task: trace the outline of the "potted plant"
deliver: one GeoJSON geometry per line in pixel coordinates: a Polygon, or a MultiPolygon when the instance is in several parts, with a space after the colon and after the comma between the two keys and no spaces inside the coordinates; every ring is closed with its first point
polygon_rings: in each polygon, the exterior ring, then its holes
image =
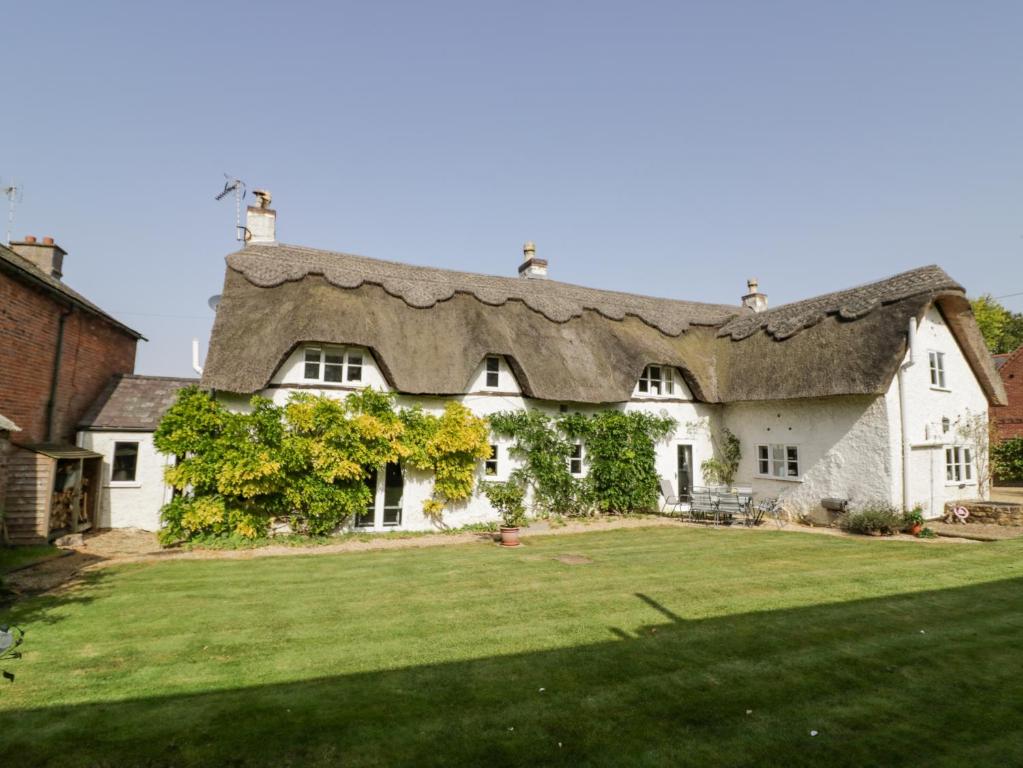
{"type": "Polygon", "coordinates": [[[904,514],[905,531],[910,534],[915,536],[920,534],[924,524],[924,519],[922,509],[916,506],[913,510],[909,511],[904,514]]]}
{"type": "Polygon", "coordinates": [[[501,515],[502,523],[500,529],[501,545],[510,547],[519,546],[519,527],[525,522],[524,487],[514,482],[487,482],[481,484],[481,489],[485,496],[501,515]]]}

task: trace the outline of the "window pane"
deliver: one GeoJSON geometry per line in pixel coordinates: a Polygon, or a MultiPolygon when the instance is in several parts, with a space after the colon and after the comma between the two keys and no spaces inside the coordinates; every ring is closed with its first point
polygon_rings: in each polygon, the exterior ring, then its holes
{"type": "Polygon", "coordinates": [[[375,507],[377,480],[377,470],[374,468],[369,470],[368,476],[364,478],[364,482],[371,494],[370,500],[367,505],[365,513],[356,516],[356,526],[363,527],[374,525],[375,513],[375,507]]]}
{"type": "Polygon", "coordinates": [[[493,476],[497,475],[498,469],[498,446],[492,443],[490,446],[491,453],[489,458],[484,463],[484,473],[488,476],[493,476]]]}
{"type": "Polygon", "coordinates": [[[325,364],[340,365],[343,363],[343,355],[342,351],[330,349],[325,352],[324,357],[325,364]]]}
{"type": "Polygon", "coordinates": [[[646,378],[640,378],[638,385],[638,390],[643,393],[648,392],[648,382],[646,378]]]}
{"type": "Polygon", "coordinates": [[[581,474],[582,470],[582,446],[578,443],[574,445],[570,456],[569,467],[571,474],[581,474]]]}
{"type": "Polygon", "coordinates": [[[488,356],[485,360],[485,371],[486,369],[485,384],[488,387],[495,387],[499,386],[499,375],[500,367],[499,358],[492,356],[488,356]]]}
{"type": "Polygon", "coordinates": [[[304,359],[305,363],[304,370],[304,379],[319,380],[320,376],[320,350],[316,348],[305,349],[304,359]]]}
{"type": "Polygon", "coordinates": [[[665,394],[673,394],[674,390],[674,385],[672,369],[670,368],[663,368],[664,390],[665,394]]]}
{"type": "Polygon", "coordinates": [[[347,372],[347,381],[361,381],[362,370],[361,361],[361,355],[356,358],[350,357],[347,372]],[[359,360],[358,364],[352,364],[354,359],[359,360]]]}
{"type": "Polygon", "coordinates": [[[786,448],[787,468],[788,477],[799,477],[798,456],[798,449],[794,446],[789,446],[786,448]]]}
{"type": "Polygon", "coordinates": [[[769,455],[768,446],[764,445],[757,445],[758,459],[758,464],[759,474],[764,475],[770,475],[769,455]]]}
{"type": "Polygon", "coordinates": [[[400,525],[403,493],[403,477],[400,465],[396,463],[390,463],[386,465],[385,476],[384,505],[384,512],[383,525],[388,526],[400,525]]]}
{"type": "Polygon", "coordinates": [[[119,443],[115,443],[112,467],[111,480],[115,482],[134,482],[136,478],[138,451],[138,443],[119,443]]]}
{"type": "Polygon", "coordinates": [[[342,382],[342,372],[343,368],[341,365],[329,364],[324,364],[324,375],[323,380],[326,382],[342,382]]]}

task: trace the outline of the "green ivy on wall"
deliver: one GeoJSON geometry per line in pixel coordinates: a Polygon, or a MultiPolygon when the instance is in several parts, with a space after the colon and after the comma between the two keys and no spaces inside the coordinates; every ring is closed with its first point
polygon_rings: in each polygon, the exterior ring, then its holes
{"type": "Polygon", "coordinates": [[[656,504],[659,484],[656,468],[656,444],[672,433],[678,424],[673,418],[640,412],[604,411],[592,415],[572,414],[553,416],[536,410],[502,412],[489,417],[494,432],[514,439],[512,455],[520,458],[524,465],[513,473],[513,478],[533,489],[533,510],[539,513],[583,514],[593,509],[607,512],[620,513],[651,508],[656,504]],[[586,476],[578,479],[569,473],[569,460],[573,447],[577,442],[585,444],[586,476]]]}

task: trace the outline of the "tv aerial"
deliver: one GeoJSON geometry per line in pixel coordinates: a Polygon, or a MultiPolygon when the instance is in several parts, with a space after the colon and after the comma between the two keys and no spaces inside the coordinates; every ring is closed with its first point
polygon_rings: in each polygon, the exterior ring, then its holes
{"type": "Polygon", "coordinates": [[[6,244],[10,245],[15,215],[15,206],[23,200],[23,187],[13,180],[6,184],[0,185],[0,191],[8,199],[8,213],[6,233],[6,244]]]}
{"type": "Polygon", "coordinates": [[[242,201],[246,193],[246,186],[243,181],[224,173],[225,181],[223,190],[215,196],[215,200],[220,201],[232,193],[234,193],[236,205],[236,240],[239,241],[245,240],[243,234],[244,229],[241,223],[241,207],[242,201]]]}

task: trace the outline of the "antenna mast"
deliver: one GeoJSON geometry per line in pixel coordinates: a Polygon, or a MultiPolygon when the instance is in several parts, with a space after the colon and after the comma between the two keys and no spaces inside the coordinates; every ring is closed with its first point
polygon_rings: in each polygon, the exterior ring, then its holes
{"type": "Polygon", "coordinates": [[[23,193],[23,188],[12,180],[10,183],[0,189],[4,195],[8,200],[8,215],[5,244],[9,245],[11,241],[11,237],[15,215],[15,211],[16,205],[22,201],[23,193]]]}
{"type": "Polygon", "coordinates": [[[241,223],[241,204],[246,192],[246,186],[244,182],[225,173],[224,176],[226,180],[223,190],[214,197],[218,201],[223,199],[232,192],[234,192],[236,204],[236,240],[241,241],[244,239],[243,234],[244,229],[241,223]]]}

